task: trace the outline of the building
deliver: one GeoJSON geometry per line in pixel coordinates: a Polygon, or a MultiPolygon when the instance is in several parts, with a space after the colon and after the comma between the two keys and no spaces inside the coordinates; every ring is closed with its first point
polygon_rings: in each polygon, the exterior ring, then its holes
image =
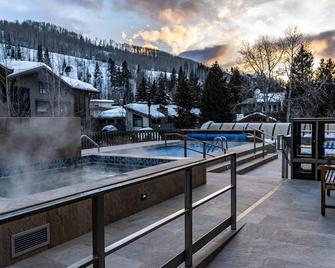
{"type": "Polygon", "coordinates": [[[254,97],[243,100],[240,105],[240,113],[245,115],[256,112],[261,112],[263,113],[267,111],[271,114],[272,113],[276,113],[280,111],[282,109],[285,96],[285,93],[268,93],[267,95],[263,93],[261,93],[259,89],[256,89],[255,92],[254,97]],[[268,107],[265,106],[268,105],[268,107]]]}
{"type": "Polygon", "coordinates": [[[121,106],[114,106],[112,109],[106,110],[100,113],[96,119],[96,123],[95,124],[96,130],[101,130],[104,126],[109,125],[113,125],[119,130],[125,130],[126,109],[121,106]]]}
{"type": "Polygon", "coordinates": [[[8,117],[77,117],[81,117],[81,124],[83,128],[88,128],[90,123],[89,101],[92,94],[96,94],[100,92],[91,85],[66,75],[60,76],[54,72],[51,68],[43,63],[37,62],[19,61],[11,60],[4,63],[0,63],[0,117],[8,117]]]}
{"type": "Polygon", "coordinates": [[[104,111],[110,110],[116,107],[115,105],[115,101],[114,100],[102,99],[91,99],[90,102],[90,113],[92,118],[98,118],[99,115],[104,111]]]}
{"type": "MultiPolygon", "coordinates": [[[[164,105],[156,104],[150,106],[150,125],[149,122],[149,107],[147,103],[131,103],[124,106],[126,110],[126,130],[134,130],[149,127],[160,129],[170,129],[174,128],[173,123],[174,118],[178,116],[177,107],[176,105],[164,105]]],[[[200,114],[200,110],[197,108],[193,108],[191,112],[198,117],[200,114]]]]}

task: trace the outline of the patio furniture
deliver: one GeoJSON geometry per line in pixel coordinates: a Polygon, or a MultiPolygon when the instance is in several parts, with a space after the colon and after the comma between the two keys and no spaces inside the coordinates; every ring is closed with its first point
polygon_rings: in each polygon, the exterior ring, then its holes
{"type": "Polygon", "coordinates": [[[328,208],[335,208],[335,206],[333,205],[327,205],[326,202],[326,193],[327,191],[327,196],[330,196],[330,192],[331,190],[335,190],[335,165],[331,165],[331,162],[335,160],[335,157],[330,157],[328,158],[327,159],[327,163],[328,164],[319,166],[319,168],[321,172],[321,213],[324,217],[325,213],[325,209],[328,208]]]}

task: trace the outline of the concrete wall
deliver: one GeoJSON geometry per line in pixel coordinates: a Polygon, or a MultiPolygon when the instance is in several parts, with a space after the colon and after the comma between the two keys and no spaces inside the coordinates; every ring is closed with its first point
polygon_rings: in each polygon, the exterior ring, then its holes
{"type": "Polygon", "coordinates": [[[68,117],[29,117],[25,118],[0,118],[0,168],[15,166],[28,165],[33,163],[46,162],[52,160],[67,159],[73,157],[81,156],[80,127],[80,118],[68,117]]]}

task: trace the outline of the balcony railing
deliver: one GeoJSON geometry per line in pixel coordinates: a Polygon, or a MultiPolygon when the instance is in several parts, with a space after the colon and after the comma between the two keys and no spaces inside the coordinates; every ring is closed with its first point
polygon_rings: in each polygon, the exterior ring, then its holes
{"type": "Polygon", "coordinates": [[[161,266],[164,267],[176,267],[184,262],[186,267],[192,267],[192,256],[219,234],[230,226],[232,230],[236,230],[236,153],[229,153],[220,156],[205,160],[197,161],[178,167],[130,180],[121,182],[84,192],[79,193],[62,198],[17,210],[2,214],[0,214],[0,224],[6,223],[39,213],[71,204],[85,200],[92,199],[92,205],[91,213],[92,217],[92,254],[72,265],[69,267],[86,267],[93,264],[93,268],[100,268],[105,267],[105,257],[148,234],[156,230],[172,221],[184,216],[184,231],[185,243],[184,250],[161,266]],[[136,232],[110,245],[105,246],[104,217],[104,195],[111,192],[154,180],[162,176],[170,175],[181,171],[185,171],[184,182],[184,208],[175,212],[136,232]],[[227,186],[193,203],[192,194],[192,169],[201,165],[206,165],[213,162],[230,158],[231,164],[230,185],[227,186]],[[193,234],[192,211],[197,208],[228,191],[231,191],[231,200],[230,217],[224,220],[214,228],[195,242],[192,238],[193,234]]]}

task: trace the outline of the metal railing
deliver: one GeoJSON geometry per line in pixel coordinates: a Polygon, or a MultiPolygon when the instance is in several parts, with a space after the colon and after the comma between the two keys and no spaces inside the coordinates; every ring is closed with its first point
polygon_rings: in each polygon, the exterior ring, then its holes
{"type": "Polygon", "coordinates": [[[203,158],[206,158],[207,155],[213,157],[215,157],[215,155],[209,154],[207,148],[215,148],[222,149],[222,152],[225,153],[228,151],[220,146],[210,143],[194,138],[178,133],[165,133],[164,136],[165,143],[165,147],[169,146],[168,145],[167,141],[167,137],[177,137],[182,139],[183,141],[184,157],[187,157],[187,150],[193,151],[203,155],[203,158]],[[202,143],[202,152],[195,149],[191,148],[187,146],[188,142],[188,140],[200,143],[201,145],[202,143]]]}
{"type": "Polygon", "coordinates": [[[97,143],[87,135],[83,134],[82,136],[81,134],[81,141],[84,139],[88,140],[88,141],[98,148],[98,152],[100,152],[100,145],[97,143]]]}
{"type": "MultiPolygon", "coordinates": [[[[257,147],[257,140],[262,142],[262,151],[263,159],[265,156],[265,146],[266,142],[267,144],[272,146],[275,148],[277,148],[277,140],[272,136],[267,134],[262,130],[260,130],[251,126],[247,126],[254,132],[252,136],[253,136],[254,149],[254,153],[256,153],[257,147]],[[271,138],[269,139],[274,140],[274,145],[272,142],[268,142],[266,141],[266,137],[271,138]],[[256,134],[259,133],[260,135],[260,137],[256,134]]],[[[245,130],[247,129],[243,129],[243,131],[245,130]]]]}
{"type": "Polygon", "coordinates": [[[0,214],[0,224],[6,223],[39,213],[79,202],[85,200],[92,200],[92,206],[91,210],[92,220],[92,254],[70,266],[71,267],[86,267],[93,264],[93,268],[101,268],[105,267],[105,258],[109,255],[172,221],[184,216],[184,234],[185,238],[184,245],[184,250],[164,264],[162,267],[176,267],[184,262],[186,267],[192,267],[192,256],[221,232],[230,226],[232,230],[236,230],[236,153],[230,153],[209,159],[193,162],[185,165],[135,179],[117,183],[88,191],[79,193],[62,198],[17,210],[2,214],[0,214]],[[162,176],[170,175],[181,171],[185,171],[184,184],[184,208],[175,212],[136,232],[110,245],[105,246],[104,217],[104,195],[111,192],[154,180],[162,176]],[[192,192],[192,169],[201,165],[205,165],[211,162],[221,160],[230,158],[231,164],[231,170],[230,185],[227,186],[193,203],[192,192]],[[231,202],[230,217],[226,219],[195,242],[193,242],[193,231],[192,214],[193,210],[228,191],[232,191],[230,196],[231,202]]]}

